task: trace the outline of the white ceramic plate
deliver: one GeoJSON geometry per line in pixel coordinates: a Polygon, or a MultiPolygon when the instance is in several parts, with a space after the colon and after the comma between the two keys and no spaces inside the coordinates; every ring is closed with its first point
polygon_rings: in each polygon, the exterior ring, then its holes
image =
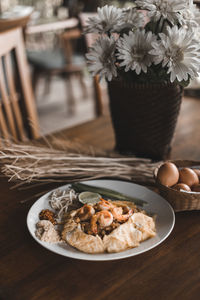
{"type": "MultiPolygon", "coordinates": [[[[85,260],[98,261],[115,260],[137,255],[147,251],[155,247],[165,240],[169,235],[174,227],[175,219],[174,211],[168,202],[158,194],[140,185],[122,181],[114,180],[91,180],[93,181],[82,182],[88,185],[108,188],[146,201],[147,203],[143,207],[148,214],[156,215],[156,228],[157,232],[156,236],[143,242],[137,247],[122,252],[116,253],[88,254],[81,252],[72,247],[66,243],[59,243],[53,244],[40,241],[35,235],[36,224],[39,220],[38,216],[41,210],[49,208],[49,196],[51,192],[44,195],[35,202],[28,212],[27,220],[27,224],[29,231],[35,240],[42,246],[58,254],[68,257],[85,260]]],[[[60,187],[61,190],[66,189],[67,185],[60,187]]]]}

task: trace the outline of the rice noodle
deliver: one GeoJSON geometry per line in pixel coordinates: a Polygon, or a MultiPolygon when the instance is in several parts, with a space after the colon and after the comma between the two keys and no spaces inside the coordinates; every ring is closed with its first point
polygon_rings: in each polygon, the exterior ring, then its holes
{"type": "Polygon", "coordinates": [[[63,214],[67,212],[70,206],[77,206],[78,202],[77,195],[75,191],[73,189],[69,188],[63,191],[59,189],[53,191],[50,197],[49,203],[51,207],[57,211],[58,211],[58,219],[61,219],[63,215],[63,214]]]}

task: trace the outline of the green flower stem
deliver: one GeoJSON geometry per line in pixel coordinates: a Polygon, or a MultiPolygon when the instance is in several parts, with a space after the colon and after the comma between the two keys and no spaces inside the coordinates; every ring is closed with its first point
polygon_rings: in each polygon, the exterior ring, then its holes
{"type": "Polygon", "coordinates": [[[156,23],[155,32],[156,36],[159,32],[159,25],[162,17],[160,17],[160,18],[156,23]]]}
{"type": "Polygon", "coordinates": [[[160,21],[159,19],[158,33],[162,32],[164,24],[165,19],[161,16],[160,21]]]}

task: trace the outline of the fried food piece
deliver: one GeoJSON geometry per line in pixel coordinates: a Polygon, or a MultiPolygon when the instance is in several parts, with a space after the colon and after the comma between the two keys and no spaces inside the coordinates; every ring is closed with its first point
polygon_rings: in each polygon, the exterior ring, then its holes
{"type": "Polygon", "coordinates": [[[55,213],[48,209],[45,209],[41,211],[39,215],[39,219],[42,220],[48,220],[54,225],[58,224],[57,223],[57,221],[55,219],[55,213]]]}

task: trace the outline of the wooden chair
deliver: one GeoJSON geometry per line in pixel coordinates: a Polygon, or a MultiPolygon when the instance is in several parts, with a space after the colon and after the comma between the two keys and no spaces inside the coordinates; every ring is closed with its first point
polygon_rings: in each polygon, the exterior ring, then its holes
{"type": "Polygon", "coordinates": [[[17,27],[21,27],[22,28],[24,37],[25,37],[25,33],[26,27],[29,21],[34,10],[34,8],[30,6],[13,6],[8,14],[6,11],[5,13],[1,15],[0,22],[0,32],[1,32],[12,29],[17,27]],[[4,14],[7,13],[6,17],[5,18],[4,14]],[[16,12],[16,7],[18,7],[18,9],[16,12]]]}
{"type": "Polygon", "coordinates": [[[21,28],[16,28],[0,33],[0,110],[0,137],[1,137],[7,140],[12,139],[15,141],[25,141],[29,138],[39,138],[39,127],[37,115],[28,66],[27,63],[22,30],[21,28]]]}
{"type": "MultiPolygon", "coordinates": [[[[83,55],[77,55],[73,50],[72,41],[78,40],[81,36],[81,31],[77,28],[71,28],[59,35],[59,42],[54,49],[49,49],[38,51],[27,51],[28,60],[31,65],[33,69],[33,87],[35,91],[37,88],[37,82],[41,75],[46,78],[46,82],[48,83],[48,87],[47,92],[49,89],[49,84],[52,76],[57,75],[61,77],[66,80],[66,86],[68,110],[68,113],[73,114],[75,110],[75,99],[72,86],[72,81],[73,76],[77,76],[79,80],[83,93],[83,98],[85,98],[87,94],[86,87],[83,80],[83,71],[86,66],[86,62],[83,55]]],[[[48,31],[48,28],[45,29],[48,31]]]]}
{"type": "Polygon", "coordinates": [[[28,16],[18,17],[20,18],[6,19],[0,19],[0,30],[1,32],[14,28],[19,27],[19,26],[23,28],[23,29],[27,27],[26,26],[30,19],[30,15],[26,15],[28,16]]]}
{"type": "MultiPolygon", "coordinates": [[[[101,88],[99,82],[99,76],[95,75],[93,79],[93,83],[95,96],[95,105],[96,115],[98,116],[103,115],[103,106],[102,93],[101,88]]],[[[84,31],[84,29],[87,23],[87,21],[89,17],[93,17],[97,15],[96,13],[80,13],[79,16],[80,23],[82,28],[82,31],[84,31]]],[[[95,40],[98,36],[97,34],[89,33],[84,35],[87,48],[89,50],[95,40]]]]}

